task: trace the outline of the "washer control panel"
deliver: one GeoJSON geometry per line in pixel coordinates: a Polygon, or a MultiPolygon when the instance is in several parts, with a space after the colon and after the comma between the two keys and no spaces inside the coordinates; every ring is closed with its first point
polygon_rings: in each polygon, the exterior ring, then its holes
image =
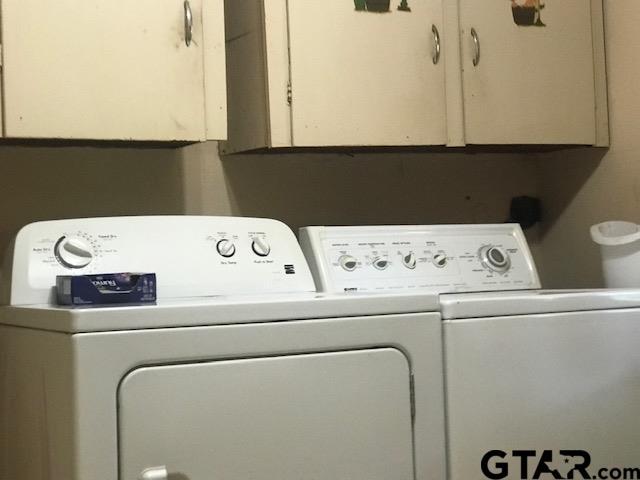
{"type": "Polygon", "coordinates": [[[315,292],[315,286],[306,261],[293,232],[284,224],[275,220],[226,217],[157,216],[83,219],[40,222],[29,225],[20,231],[5,262],[1,304],[24,305],[48,302],[57,275],[76,275],[125,272],[157,273],[159,298],[195,297],[201,296],[303,292],[315,292]]]}
{"type": "Polygon", "coordinates": [[[442,293],[453,292],[520,290],[541,288],[534,261],[520,226],[513,224],[494,225],[391,226],[373,227],[308,227],[300,230],[300,240],[318,287],[327,292],[357,291],[362,292],[426,289],[442,293]]]}

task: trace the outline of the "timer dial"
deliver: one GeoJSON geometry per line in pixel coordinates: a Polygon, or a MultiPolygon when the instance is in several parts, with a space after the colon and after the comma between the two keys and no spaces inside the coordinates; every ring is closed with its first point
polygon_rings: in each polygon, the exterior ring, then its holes
{"type": "Polygon", "coordinates": [[[484,267],[498,273],[506,273],[511,267],[511,260],[507,252],[503,249],[499,247],[490,245],[482,248],[479,253],[481,262],[484,267]]]}
{"type": "Polygon", "coordinates": [[[81,269],[89,265],[93,260],[94,256],[91,247],[85,240],[75,237],[70,237],[62,236],[57,242],[54,248],[55,256],[59,263],[66,268],[73,269],[81,269]]]}

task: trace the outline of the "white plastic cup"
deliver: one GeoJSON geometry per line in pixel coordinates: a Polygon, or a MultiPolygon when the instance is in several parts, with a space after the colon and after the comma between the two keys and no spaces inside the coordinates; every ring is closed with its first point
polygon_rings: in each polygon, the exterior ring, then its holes
{"type": "Polygon", "coordinates": [[[591,238],[600,246],[605,283],[607,288],[640,288],[640,226],[634,223],[621,221],[610,221],[591,226],[591,238]]]}

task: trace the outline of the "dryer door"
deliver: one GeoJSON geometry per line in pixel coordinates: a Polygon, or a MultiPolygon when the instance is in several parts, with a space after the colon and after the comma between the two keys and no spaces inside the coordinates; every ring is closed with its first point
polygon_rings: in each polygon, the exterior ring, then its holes
{"type": "Polygon", "coordinates": [[[120,480],[152,478],[178,480],[316,479],[407,480],[414,478],[411,406],[410,371],[406,357],[398,349],[381,349],[221,361],[206,363],[142,368],[134,371],[123,380],[119,395],[120,480]]]}

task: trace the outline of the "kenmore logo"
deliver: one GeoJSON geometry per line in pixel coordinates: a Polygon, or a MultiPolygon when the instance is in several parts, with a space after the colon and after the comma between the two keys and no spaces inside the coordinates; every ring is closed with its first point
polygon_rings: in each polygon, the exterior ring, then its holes
{"type": "Polygon", "coordinates": [[[288,275],[292,275],[295,274],[295,266],[293,265],[284,265],[284,269],[286,274],[288,275]]]}
{"type": "Polygon", "coordinates": [[[357,292],[358,290],[358,288],[357,287],[354,287],[350,288],[344,288],[344,291],[347,292],[357,292]]]}

